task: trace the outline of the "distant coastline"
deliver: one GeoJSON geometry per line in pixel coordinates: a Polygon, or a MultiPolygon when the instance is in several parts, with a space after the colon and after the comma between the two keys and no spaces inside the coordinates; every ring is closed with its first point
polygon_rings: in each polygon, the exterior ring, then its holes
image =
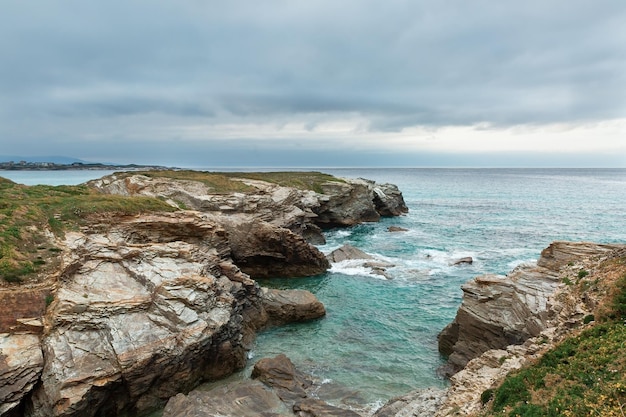
{"type": "Polygon", "coordinates": [[[136,170],[140,169],[151,170],[156,170],[173,169],[168,167],[153,165],[148,165],[128,164],[124,165],[114,164],[92,163],[75,162],[69,163],[39,162],[20,161],[18,162],[11,161],[7,162],[0,162],[0,171],[55,171],[78,170],[136,170]]]}

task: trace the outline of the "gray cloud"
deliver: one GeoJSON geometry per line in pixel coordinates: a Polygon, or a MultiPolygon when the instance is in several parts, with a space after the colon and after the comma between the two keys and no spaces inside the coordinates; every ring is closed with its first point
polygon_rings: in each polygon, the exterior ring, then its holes
{"type": "Polygon", "coordinates": [[[471,1],[432,2],[409,0],[362,0],[299,2],[272,0],[261,2],[234,1],[162,0],[87,2],[81,0],[25,2],[12,0],[3,1],[0,26],[0,141],[11,141],[13,146],[25,138],[42,138],[60,144],[96,135],[113,139],[123,134],[113,126],[127,126],[130,131],[143,127],[127,125],[129,118],[152,121],[147,131],[158,129],[161,122],[175,118],[177,127],[186,123],[229,124],[268,122],[282,124],[295,120],[313,124],[356,114],[366,120],[369,131],[394,132],[410,126],[461,126],[487,122],[491,127],[562,122],[575,123],[612,119],[626,116],[626,30],[626,3],[622,0],[571,0],[511,2],[471,1]]]}

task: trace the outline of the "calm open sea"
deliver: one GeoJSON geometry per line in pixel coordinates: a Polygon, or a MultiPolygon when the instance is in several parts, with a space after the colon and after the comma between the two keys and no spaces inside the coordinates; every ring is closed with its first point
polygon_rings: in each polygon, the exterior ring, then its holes
{"type": "MultiPolygon", "coordinates": [[[[444,386],[446,382],[435,371],[443,363],[437,351],[436,335],[453,318],[461,300],[460,284],[478,275],[488,273],[505,274],[521,263],[535,262],[543,248],[555,240],[566,240],[626,243],[626,169],[319,169],[324,172],[345,177],[362,177],[396,184],[402,190],[410,212],[404,216],[327,233],[327,243],[319,248],[327,253],[347,242],[397,266],[387,269],[393,280],[385,280],[349,263],[336,264],[324,275],[313,278],[263,281],[263,285],[285,288],[299,287],[309,289],[326,305],[327,315],[324,319],[309,323],[281,327],[261,333],[250,355],[252,363],[260,357],[285,353],[302,369],[322,379],[330,386],[347,388],[343,395],[359,402],[377,403],[419,387],[444,386]],[[453,260],[467,256],[475,258],[473,265],[451,266],[453,260]],[[386,231],[389,226],[405,227],[409,232],[393,233],[386,231]]],[[[76,172],[62,171],[48,174],[49,184],[75,183],[76,172]]],[[[23,172],[1,172],[0,176],[31,184],[23,172]]],[[[79,171],[81,175],[88,174],[95,178],[105,174],[92,171],[79,171]]]]}

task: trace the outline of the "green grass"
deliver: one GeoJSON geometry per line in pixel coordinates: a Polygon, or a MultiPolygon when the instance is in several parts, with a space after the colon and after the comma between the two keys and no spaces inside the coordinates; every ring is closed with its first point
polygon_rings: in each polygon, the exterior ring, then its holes
{"type": "Polygon", "coordinates": [[[331,175],[318,172],[234,172],[222,173],[186,170],[160,170],[156,171],[140,171],[120,173],[116,174],[119,176],[143,175],[154,178],[166,178],[183,180],[198,181],[208,186],[213,193],[220,194],[235,192],[254,192],[255,188],[245,184],[237,179],[248,179],[259,180],[283,186],[296,188],[303,190],[311,190],[319,193],[323,193],[322,183],[331,182],[337,182],[342,183],[344,181],[331,175]]]}
{"type": "Polygon", "coordinates": [[[0,177],[0,278],[8,282],[19,282],[27,277],[57,265],[60,249],[52,246],[44,233],[46,229],[60,236],[67,230],[75,229],[86,224],[96,215],[131,215],[145,212],[164,211],[174,211],[172,207],[158,199],[142,197],[128,197],[100,194],[84,186],[24,186],[0,177]]]}
{"type": "MultiPolygon", "coordinates": [[[[568,338],[547,353],[535,364],[509,375],[497,389],[486,391],[481,398],[483,403],[491,401],[488,409],[482,416],[506,417],[519,416],[541,417],[574,416],[592,416],[623,417],[626,412],[626,272],[622,268],[616,280],[606,280],[608,299],[604,300],[611,309],[608,314],[603,314],[603,320],[573,337],[568,338]]],[[[616,263],[624,263],[622,259],[616,263]]]]}

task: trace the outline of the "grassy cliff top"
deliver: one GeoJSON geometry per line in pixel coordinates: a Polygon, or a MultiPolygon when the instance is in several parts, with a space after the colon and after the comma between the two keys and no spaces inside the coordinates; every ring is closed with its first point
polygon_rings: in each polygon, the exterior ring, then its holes
{"type": "MultiPolygon", "coordinates": [[[[66,230],[76,229],[98,214],[132,215],[146,212],[165,211],[174,211],[175,209],[160,199],[144,197],[130,197],[102,194],[85,185],[71,186],[48,186],[44,185],[28,186],[17,184],[0,176],[0,284],[4,282],[17,282],[52,271],[57,264],[60,250],[50,243],[49,232],[60,235],[66,230]]],[[[186,170],[155,170],[151,171],[132,171],[115,174],[123,177],[138,174],[156,178],[165,178],[203,182],[216,194],[222,194],[234,192],[255,192],[255,188],[242,182],[241,179],[259,180],[279,185],[323,193],[322,184],[329,182],[345,182],[330,175],[317,172],[285,172],[249,173],[243,172],[221,173],[186,170]]]]}
{"type": "Polygon", "coordinates": [[[94,215],[106,213],[131,215],[145,212],[164,211],[174,211],[172,207],[159,199],[140,197],[127,197],[100,194],[84,186],[28,186],[17,184],[0,176],[0,282],[18,282],[28,277],[32,277],[50,270],[57,264],[60,250],[50,243],[49,232],[60,235],[65,231],[77,228],[94,215]]]}
{"type": "Polygon", "coordinates": [[[586,416],[623,417],[626,413],[626,256],[605,262],[599,270],[590,275],[579,273],[578,282],[570,281],[568,285],[576,286],[581,296],[596,287],[603,295],[594,316],[586,316],[585,321],[595,320],[595,324],[578,334],[563,341],[532,365],[510,374],[498,388],[485,391],[482,396],[484,402],[489,401],[488,410],[479,415],[485,417],[525,416],[529,417],[558,416],[586,416]]]}
{"type": "Polygon", "coordinates": [[[230,172],[224,173],[187,170],[155,170],[153,171],[135,171],[115,174],[117,175],[128,176],[139,174],[154,178],[167,178],[179,180],[187,180],[200,182],[208,186],[216,193],[244,192],[251,192],[256,191],[254,187],[248,185],[238,180],[245,179],[258,180],[287,187],[291,187],[303,190],[310,190],[319,193],[323,193],[322,184],[329,182],[336,182],[343,183],[345,181],[328,174],[317,172],[230,172]]]}

